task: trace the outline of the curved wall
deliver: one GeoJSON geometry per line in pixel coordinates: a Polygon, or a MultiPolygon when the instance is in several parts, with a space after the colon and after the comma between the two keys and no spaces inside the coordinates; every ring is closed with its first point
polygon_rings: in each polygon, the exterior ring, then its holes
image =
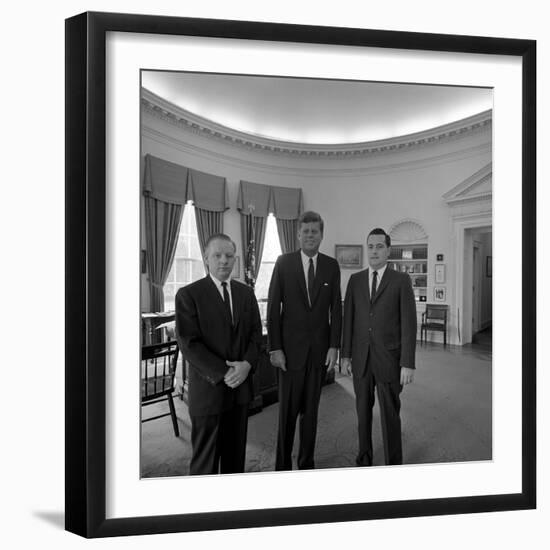
{"type": "MultiPolygon", "coordinates": [[[[457,343],[456,317],[457,309],[455,288],[463,282],[455,280],[453,237],[449,206],[442,196],[491,162],[492,125],[490,112],[426,132],[382,142],[349,146],[324,146],[319,148],[282,143],[278,152],[276,141],[267,145],[254,137],[236,139],[229,129],[202,127],[176,107],[168,109],[165,101],[146,93],[142,102],[142,155],[149,154],[202,171],[226,177],[231,208],[224,214],[224,230],[236,239],[241,257],[239,215],[236,209],[239,180],[304,189],[304,209],[319,211],[325,220],[325,234],[320,251],[333,256],[335,244],[364,244],[369,229],[379,226],[387,230],[398,221],[411,218],[420,222],[428,236],[428,301],[433,301],[434,269],[436,254],[443,254],[447,278],[445,284],[451,316],[450,342],[457,343]]],[[[342,293],[345,289],[352,270],[342,270],[342,293]]],[[[142,303],[147,306],[148,296],[142,295],[142,303]]]]}

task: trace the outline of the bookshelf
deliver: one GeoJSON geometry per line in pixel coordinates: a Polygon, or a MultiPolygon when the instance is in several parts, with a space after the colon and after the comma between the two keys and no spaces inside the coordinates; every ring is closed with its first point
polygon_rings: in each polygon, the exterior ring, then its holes
{"type": "Polygon", "coordinates": [[[388,261],[389,267],[397,271],[407,273],[411,279],[416,302],[426,302],[427,298],[428,255],[428,249],[427,244],[408,244],[406,245],[392,245],[389,259],[388,261]]]}

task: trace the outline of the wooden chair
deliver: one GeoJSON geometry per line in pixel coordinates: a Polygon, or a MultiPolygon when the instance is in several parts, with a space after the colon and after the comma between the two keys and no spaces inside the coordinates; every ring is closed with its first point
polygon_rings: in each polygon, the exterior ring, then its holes
{"type": "Polygon", "coordinates": [[[141,402],[143,406],[152,404],[167,400],[170,412],[141,420],[144,422],[156,419],[170,415],[171,417],[175,436],[179,438],[179,432],[173,399],[174,381],[178,356],[178,348],[176,340],[165,342],[142,346],[141,365],[141,402]]]}
{"type": "Polygon", "coordinates": [[[447,329],[448,309],[448,305],[438,304],[426,304],[426,308],[422,315],[420,335],[421,345],[425,339],[427,342],[427,331],[436,331],[443,332],[444,347],[446,347],[447,339],[447,329]]]}

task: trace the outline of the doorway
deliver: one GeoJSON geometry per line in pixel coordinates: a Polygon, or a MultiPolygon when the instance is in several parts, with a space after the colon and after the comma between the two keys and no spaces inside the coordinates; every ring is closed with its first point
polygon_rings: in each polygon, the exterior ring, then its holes
{"type": "Polygon", "coordinates": [[[463,343],[477,342],[479,340],[485,342],[490,338],[492,327],[492,227],[477,227],[464,230],[464,279],[463,283],[464,311],[464,338],[463,343]]]}

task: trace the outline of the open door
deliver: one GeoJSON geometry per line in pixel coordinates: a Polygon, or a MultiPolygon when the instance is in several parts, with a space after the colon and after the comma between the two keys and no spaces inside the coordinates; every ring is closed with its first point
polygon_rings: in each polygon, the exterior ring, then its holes
{"type": "Polygon", "coordinates": [[[472,288],[472,336],[481,330],[481,319],[482,287],[482,269],[481,267],[482,247],[480,242],[474,240],[473,247],[473,265],[472,288]]]}

